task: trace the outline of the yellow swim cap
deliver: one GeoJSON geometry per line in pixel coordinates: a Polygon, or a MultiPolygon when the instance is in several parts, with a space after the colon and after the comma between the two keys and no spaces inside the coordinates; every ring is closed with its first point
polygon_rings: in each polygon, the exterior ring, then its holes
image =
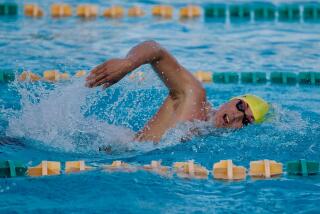
{"type": "Polygon", "coordinates": [[[267,102],[261,98],[257,96],[249,94],[246,94],[244,95],[232,98],[231,100],[238,99],[245,101],[249,106],[252,112],[256,123],[259,123],[263,121],[265,115],[269,110],[269,106],[267,102]]]}

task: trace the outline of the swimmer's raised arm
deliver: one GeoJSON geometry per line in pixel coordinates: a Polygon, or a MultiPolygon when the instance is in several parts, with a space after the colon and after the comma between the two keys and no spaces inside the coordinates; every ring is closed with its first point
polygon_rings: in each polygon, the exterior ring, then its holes
{"type": "Polygon", "coordinates": [[[124,59],[112,59],[107,61],[93,69],[87,79],[86,85],[89,87],[94,87],[102,85],[106,88],[120,81],[125,75],[144,64],[151,64],[154,69],[169,89],[171,95],[178,96],[184,94],[189,90],[195,90],[197,89],[202,90],[201,84],[181,65],[180,65],[172,55],[157,43],[153,41],[146,41],[132,48],[124,59]]]}
{"type": "Polygon", "coordinates": [[[144,64],[151,64],[156,73],[158,74],[169,90],[169,94],[158,111],[147,123],[142,130],[138,132],[135,139],[141,141],[151,141],[158,142],[166,131],[170,128],[175,127],[178,122],[181,122],[195,120],[206,120],[207,116],[206,111],[211,107],[207,104],[205,91],[199,81],[181,65],[176,60],[173,56],[157,43],[153,41],[146,41],[132,48],[124,59],[111,59],[93,69],[87,79],[86,85],[89,87],[94,87],[102,85],[106,88],[121,80],[125,75],[144,64]]]}

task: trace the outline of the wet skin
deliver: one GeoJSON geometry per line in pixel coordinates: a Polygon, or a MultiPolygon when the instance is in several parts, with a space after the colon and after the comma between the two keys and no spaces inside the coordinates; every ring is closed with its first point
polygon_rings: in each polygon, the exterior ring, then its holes
{"type": "Polygon", "coordinates": [[[142,130],[137,133],[136,140],[143,141],[148,141],[159,142],[164,133],[169,129],[175,127],[178,122],[201,120],[202,121],[212,121],[213,126],[220,128],[241,128],[244,126],[243,121],[250,123],[254,121],[252,113],[249,106],[244,102],[238,99],[232,100],[224,104],[217,110],[212,109],[210,103],[207,102],[206,93],[200,82],[186,69],[167,51],[157,43],[153,41],[146,41],[132,48],[125,58],[111,59],[94,68],[86,79],[86,86],[91,88],[101,86],[107,88],[118,82],[125,76],[132,71],[144,64],[151,64],[153,69],[165,84],[169,90],[169,94],[158,111],[147,123],[142,130]]]}

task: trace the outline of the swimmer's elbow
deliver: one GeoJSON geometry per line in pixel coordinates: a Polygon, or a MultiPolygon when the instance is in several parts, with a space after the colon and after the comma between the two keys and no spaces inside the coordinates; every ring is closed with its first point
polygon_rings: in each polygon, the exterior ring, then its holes
{"type": "Polygon", "coordinates": [[[148,49],[152,51],[154,56],[157,56],[153,58],[156,60],[160,60],[159,59],[163,58],[163,57],[166,52],[164,48],[157,42],[153,40],[148,40],[146,41],[145,41],[141,44],[144,46],[148,49]]]}
{"type": "Polygon", "coordinates": [[[161,45],[155,41],[153,40],[147,40],[145,41],[141,44],[146,45],[150,47],[158,49],[161,48],[161,45]]]}

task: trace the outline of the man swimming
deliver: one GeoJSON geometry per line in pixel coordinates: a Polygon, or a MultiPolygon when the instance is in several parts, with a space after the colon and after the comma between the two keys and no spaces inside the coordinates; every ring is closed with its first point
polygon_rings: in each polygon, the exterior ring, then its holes
{"type": "Polygon", "coordinates": [[[262,121],[269,108],[267,103],[261,98],[253,95],[246,95],[233,98],[221,106],[218,110],[214,110],[207,101],[206,97],[206,93],[200,82],[188,71],[181,65],[177,61],[172,55],[157,43],[153,41],[146,41],[132,48],[124,59],[111,59],[94,68],[86,79],[86,87],[92,87],[103,86],[103,88],[107,88],[121,80],[127,74],[144,64],[151,64],[154,70],[169,89],[169,94],[158,111],[148,122],[141,131],[137,133],[136,139],[140,141],[148,141],[159,142],[167,130],[174,127],[180,122],[201,120],[199,121],[212,121],[212,125],[217,128],[233,128],[237,129],[253,123],[262,121]]]}

